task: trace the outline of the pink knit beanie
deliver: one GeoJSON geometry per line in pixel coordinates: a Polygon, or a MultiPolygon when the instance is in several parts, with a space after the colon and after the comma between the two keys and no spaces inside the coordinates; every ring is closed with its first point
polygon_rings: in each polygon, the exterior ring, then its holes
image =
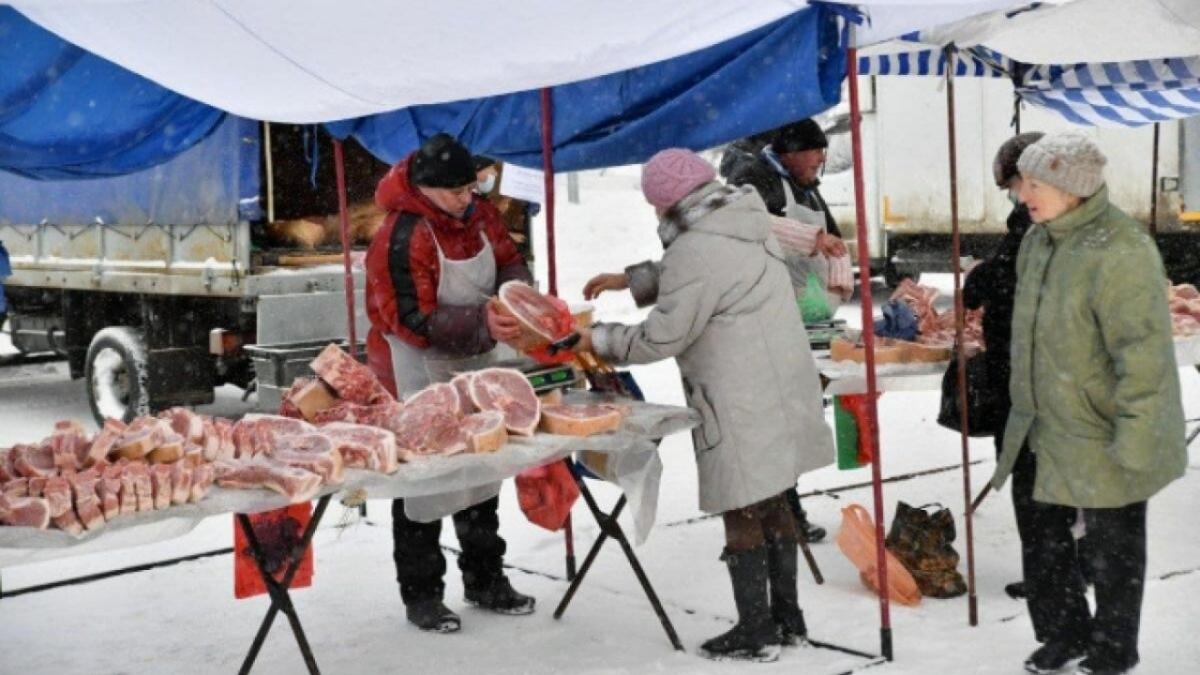
{"type": "Polygon", "coordinates": [[[691,150],[679,148],[670,148],[657,153],[649,159],[643,168],[641,183],[644,196],[650,204],[661,209],[669,208],[696,189],[717,178],[713,166],[691,150]]]}

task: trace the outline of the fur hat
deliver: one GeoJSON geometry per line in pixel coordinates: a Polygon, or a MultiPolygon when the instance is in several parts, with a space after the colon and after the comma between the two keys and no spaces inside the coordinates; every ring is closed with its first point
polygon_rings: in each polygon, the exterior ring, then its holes
{"type": "Polygon", "coordinates": [[[998,150],[993,162],[993,174],[996,185],[1001,188],[1007,188],[1012,178],[1016,177],[1019,173],[1017,166],[1018,159],[1026,148],[1039,140],[1045,135],[1041,132],[1027,132],[1013,136],[1002,144],[998,150]]]}
{"type": "Polygon", "coordinates": [[[1021,174],[1054,186],[1070,194],[1085,198],[1093,196],[1104,184],[1103,169],[1106,163],[1106,158],[1097,146],[1082,134],[1067,132],[1047,135],[1024,150],[1018,160],[1017,167],[1021,174]]]}
{"type": "Polygon", "coordinates": [[[648,202],[658,208],[663,209],[669,208],[691,192],[716,179],[716,173],[712,165],[690,150],[679,148],[670,148],[657,153],[648,160],[643,168],[641,183],[643,194],[648,202]]]}

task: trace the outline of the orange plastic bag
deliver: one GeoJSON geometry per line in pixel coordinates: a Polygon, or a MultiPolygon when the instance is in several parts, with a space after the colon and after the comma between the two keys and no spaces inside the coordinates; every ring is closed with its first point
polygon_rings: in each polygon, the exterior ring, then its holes
{"type": "Polygon", "coordinates": [[[547,465],[527,470],[518,475],[515,480],[520,507],[530,522],[551,531],[558,531],[563,527],[575,502],[580,495],[580,491],[570,471],[562,460],[547,465]]]}
{"type": "MultiPolygon", "coordinates": [[[[860,571],[860,581],[879,595],[875,528],[872,518],[864,507],[858,504],[852,504],[842,509],[843,521],[836,537],[838,547],[860,571]]],[[[904,605],[914,606],[919,604],[922,596],[914,578],[897,558],[885,549],[887,572],[888,595],[891,600],[904,605]]]]}
{"type": "MultiPolygon", "coordinates": [[[[301,503],[277,510],[250,515],[249,519],[256,537],[266,556],[266,566],[277,581],[281,581],[291,553],[300,542],[311,517],[312,503],[301,503]]],[[[234,527],[234,569],[235,598],[242,599],[266,593],[266,588],[250,548],[249,542],[235,516],[234,527]]],[[[311,587],[314,569],[312,546],[309,546],[300,562],[300,566],[293,578],[289,588],[311,587]]]]}

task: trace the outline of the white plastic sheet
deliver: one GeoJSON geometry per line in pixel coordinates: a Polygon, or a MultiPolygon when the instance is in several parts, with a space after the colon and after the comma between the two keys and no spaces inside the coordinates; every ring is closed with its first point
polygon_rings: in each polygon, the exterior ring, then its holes
{"type": "MultiPolygon", "coordinates": [[[[619,456],[629,453],[638,459],[612,463],[624,469],[613,477],[618,484],[634,486],[628,497],[634,513],[640,512],[648,499],[652,509],[657,499],[657,476],[648,479],[645,471],[653,471],[655,463],[644,458],[657,452],[653,440],[694,427],[700,422],[697,413],[687,408],[621,400],[631,410],[619,431],[586,438],[540,434],[530,438],[514,438],[496,453],[429,458],[404,464],[392,476],[361,470],[348,470],[343,485],[327,488],[322,494],[363,490],[368,499],[393,499],[461,491],[507,479],[527,468],[539,466],[587,450],[619,456]]],[[[287,506],[286,498],[265,490],[232,490],[215,487],[203,501],[154,512],[125,516],[78,538],[60,530],[37,530],[32,528],[0,527],[0,567],[124,548],[162,541],[188,533],[206,517],[231,513],[257,513],[287,506]]],[[[582,393],[569,396],[568,401],[593,401],[598,397],[582,393]]]]}

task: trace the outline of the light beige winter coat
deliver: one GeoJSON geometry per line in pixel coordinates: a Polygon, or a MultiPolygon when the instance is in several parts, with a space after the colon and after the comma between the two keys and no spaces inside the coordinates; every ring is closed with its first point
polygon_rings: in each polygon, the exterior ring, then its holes
{"type": "Polygon", "coordinates": [[[693,433],[699,476],[700,509],[708,513],[718,513],[754,504],[793,486],[800,474],[829,464],[834,458],[832,434],[824,418],[819,380],[782,252],[771,230],[771,219],[760,197],[752,188],[734,189],[712,183],[688,196],[664,215],[659,230],[666,249],[661,262],[630,267],[631,289],[640,304],[655,303],[652,313],[640,325],[602,324],[594,328],[593,343],[598,356],[617,363],[644,364],[676,356],[689,406],[699,411],[704,422],[693,433]]]}

